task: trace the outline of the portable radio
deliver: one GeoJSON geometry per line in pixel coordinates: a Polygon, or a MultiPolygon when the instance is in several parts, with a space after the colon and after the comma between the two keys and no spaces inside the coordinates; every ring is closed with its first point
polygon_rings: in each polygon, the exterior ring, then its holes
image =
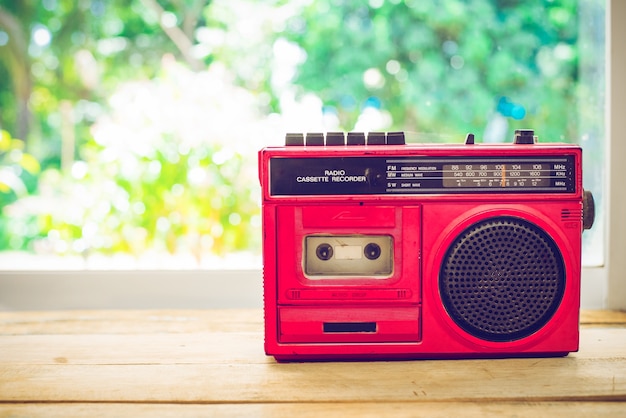
{"type": "Polygon", "coordinates": [[[280,361],[324,360],[560,356],[578,350],[582,231],[593,225],[594,209],[592,193],[582,190],[582,148],[571,144],[538,143],[533,130],[517,130],[512,144],[478,144],[470,133],[463,144],[406,144],[404,132],[286,134],[286,146],[263,148],[259,153],[259,174],[262,190],[265,338],[265,352],[280,361]]]}

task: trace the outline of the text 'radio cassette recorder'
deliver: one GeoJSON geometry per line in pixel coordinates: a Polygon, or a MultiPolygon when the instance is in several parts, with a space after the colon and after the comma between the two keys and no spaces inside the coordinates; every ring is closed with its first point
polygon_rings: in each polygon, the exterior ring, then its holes
{"type": "Polygon", "coordinates": [[[532,130],[519,130],[510,144],[477,144],[469,133],[464,144],[405,144],[404,132],[368,133],[287,134],[285,146],[263,148],[259,153],[259,173],[262,189],[265,339],[265,351],[280,361],[538,356],[561,356],[578,350],[582,231],[591,227],[594,216],[593,197],[582,186],[582,151],[576,144],[539,143],[532,130]]]}

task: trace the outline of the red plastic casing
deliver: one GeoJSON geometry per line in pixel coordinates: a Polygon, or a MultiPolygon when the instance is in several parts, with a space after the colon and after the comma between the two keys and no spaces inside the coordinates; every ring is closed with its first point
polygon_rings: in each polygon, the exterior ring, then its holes
{"type": "Polygon", "coordinates": [[[579,349],[579,332],[582,216],[582,156],[580,147],[568,144],[504,144],[443,145],[437,144],[267,147],[259,152],[259,174],[262,190],[262,204],[264,280],[265,352],[280,361],[497,357],[528,356],[561,356],[579,349]],[[566,279],[562,299],[548,322],[530,335],[511,341],[495,341],[483,339],[463,329],[453,320],[443,304],[438,282],[441,263],[446,251],[463,230],[479,221],[503,216],[520,218],[537,226],[552,238],[562,256],[566,279]],[[567,193],[474,193],[410,194],[272,195],[271,185],[271,161],[282,158],[335,158],[370,157],[461,157],[573,156],[575,189],[567,193]],[[349,279],[311,280],[303,270],[303,243],[306,236],[317,234],[354,235],[384,235],[393,237],[393,273],[387,278],[353,277],[349,279]],[[325,332],[323,324],[329,322],[375,324],[375,332],[325,332]]]}

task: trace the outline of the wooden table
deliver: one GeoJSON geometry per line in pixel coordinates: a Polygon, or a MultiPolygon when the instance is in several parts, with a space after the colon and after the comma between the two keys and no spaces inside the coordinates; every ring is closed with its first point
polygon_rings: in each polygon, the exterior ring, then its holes
{"type": "Polygon", "coordinates": [[[564,358],[528,359],[281,364],[263,354],[262,312],[258,310],[217,310],[195,311],[178,310],[174,311],[84,311],[0,312],[0,416],[55,417],[90,416],[121,417],[164,416],[168,417],[223,416],[321,417],[406,416],[449,417],[523,416],[578,417],[626,416],[626,313],[589,311],[582,312],[581,350],[564,358]]]}

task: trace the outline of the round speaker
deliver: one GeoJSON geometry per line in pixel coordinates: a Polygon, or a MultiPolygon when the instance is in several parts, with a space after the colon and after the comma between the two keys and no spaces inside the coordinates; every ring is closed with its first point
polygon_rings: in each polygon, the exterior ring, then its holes
{"type": "Polygon", "coordinates": [[[565,288],[565,273],[563,257],[553,239],[543,230],[532,223],[520,218],[501,216],[487,219],[474,224],[466,229],[452,242],[443,259],[439,277],[439,288],[443,304],[453,321],[466,332],[482,340],[500,342],[522,339],[541,329],[551,319],[562,300],[565,288]]]}

